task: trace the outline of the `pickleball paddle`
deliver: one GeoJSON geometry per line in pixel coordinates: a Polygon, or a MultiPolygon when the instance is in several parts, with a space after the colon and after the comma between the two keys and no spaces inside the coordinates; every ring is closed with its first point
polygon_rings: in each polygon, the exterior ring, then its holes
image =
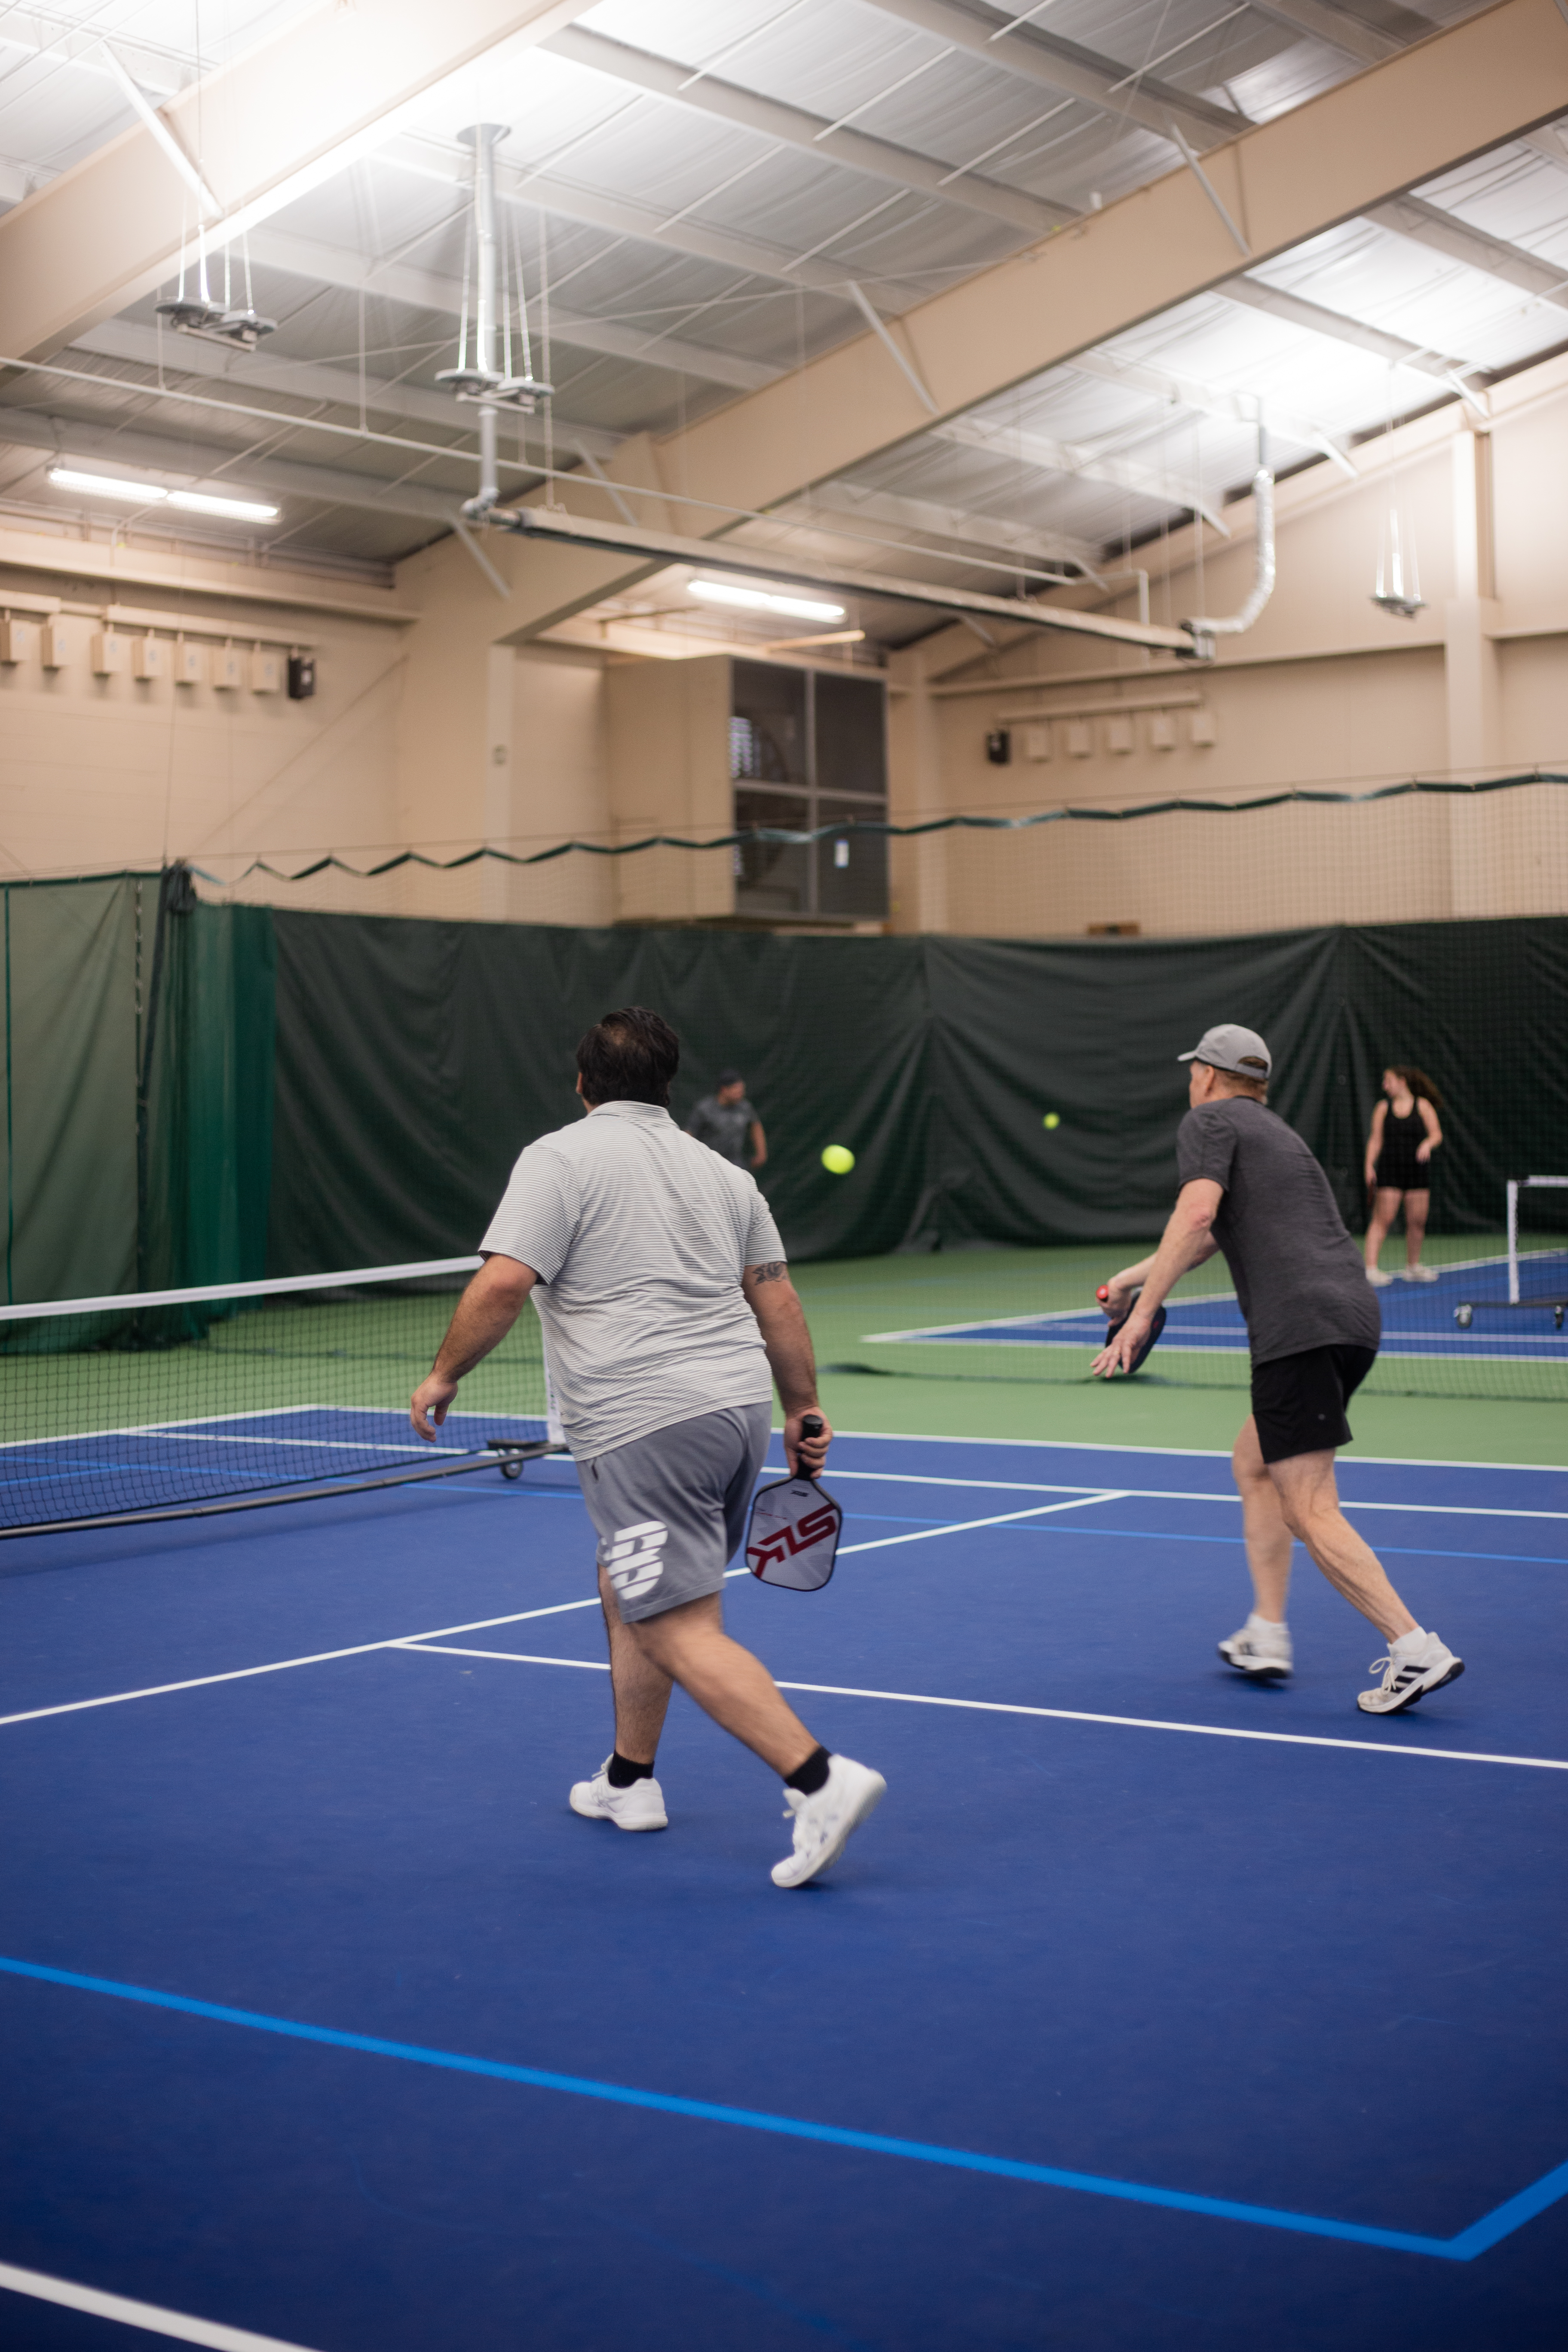
{"type": "MultiPolygon", "coordinates": [[[[1148,1331],[1125,1370],[1129,1375],[1137,1372],[1147,1359],[1165,1327],[1168,1314],[1163,1304],[1156,1309],[1148,1331]]],[[[1141,1295],[1142,1285],[1131,1293],[1126,1309],[1109,1324],[1105,1338],[1107,1344],[1116,1336],[1131,1315],[1141,1295]]],[[[1103,1307],[1110,1297],[1109,1286],[1103,1285],[1097,1289],[1096,1297],[1103,1307]]]]}
{"type": "MultiPolygon", "coordinates": [[[[803,1471],[761,1489],[754,1497],[747,1534],[744,1559],[752,1575],[763,1582],[797,1591],[816,1591],[825,1586],[833,1575],[843,1517],[841,1507],[807,1472],[803,1471]]],[[[824,1425],[820,1415],[807,1414],[802,1422],[803,1437],[820,1435],[824,1425]]]]}

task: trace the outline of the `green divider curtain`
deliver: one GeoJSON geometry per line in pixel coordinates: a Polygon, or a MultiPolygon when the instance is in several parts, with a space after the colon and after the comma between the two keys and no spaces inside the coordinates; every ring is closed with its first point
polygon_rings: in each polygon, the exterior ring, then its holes
{"type": "Polygon", "coordinates": [[[278,913],[279,1024],[270,1262],[279,1272],[413,1260],[476,1247],[521,1146],[576,1118],[574,1044],[595,1019],[622,1003],[644,1003],[664,1013],[683,1036],[683,1061],[672,1108],[683,1120],[727,1063],[742,1069],[769,1137],[764,1185],[798,1255],[868,1254],[897,1247],[914,1223],[927,1181],[930,1026],[921,941],[806,939],[700,932],[589,930],[278,913]],[[837,1181],[822,1170],[820,1150],[836,1141],[857,1152],[855,1175],[837,1181]]]}
{"type": "Polygon", "coordinates": [[[5,1298],[7,1303],[112,1293],[132,1287],[136,1262],[137,880],[123,877],[77,884],[8,884],[0,888],[5,1027],[5,1298]]]}
{"type": "Polygon", "coordinates": [[[1383,1066],[1417,1063],[1445,1089],[1447,1145],[1435,1168],[1434,1223],[1451,1231],[1497,1232],[1509,1175],[1568,1172],[1568,919],[1551,917],[1316,930],[1227,940],[1007,942],[958,939],[841,939],[675,930],[591,930],[321,915],[197,904],[183,872],[0,887],[5,1034],[5,1296],[16,1303],[455,1255],[475,1247],[521,1145],[574,1118],[573,1045],[595,1016],[630,1001],[664,1011],[685,1041],[674,1108],[682,1119],[727,1063],[743,1071],[770,1139],[764,1183],[793,1255],[824,1258],[969,1243],[1134,1239],[1156,1230],[1171,1202],[1186,1076],[1174,1057],[1215,1020],[1260,1028],[1278,1056],[1273,1101],[1324,1160],[1352,1224],[1362,1222],[1361,1153],[1383,1066]],[[825,1145],[848,1145],[856,1169],[836,1178],[820,1162],[825,1145]]]}
{"type": "Polygon", "coordinates": [[[5,1045],[4,1184],[5,1299],[16,1304],[254,1278],[264,1271],[271,1155],[273,1013],[271,910],[197,905],[183,868],[164,874],[0,887],[5,1045]]]}
{"type": "Polygon", "coordinates": [[[1436,1222],[1453,1230],[1499,1230],[1507,1174],[1568,1171],[1568,921],[1555,918],[1308,931],[1198,941],[1003,942],[961,939],[835,940],[671,930],[584,930],[279,912],[277,1107],[268,1263],[279,1273],[411,1259],[473,1249],[522,1144],[574,1118],[573,1045],[595,1016],[635,1001],[664,1012],[685,1040],[673,1108],[681,1118],[726,1063],[742,1069],[770,1139],[766,1189],[794,1255],[865,1255],[893,1248],[1140,1237],[1158,1229],[1175,1191],[1174,1140],[1187,1079],[1176,1058],[1211,1024],[1233,1019],[1261,1030],[1277,1056],[1273,1104],[1320,1152],[1352,1224],[1362,1223],[1361,1153],[1384,1062],[1417,1062],[1447,1089],[1449,1145],[1436,1174],[1436,1222]],[[856,1152],[852,1175],[828,1175],[819,1155],[832,1142],[856,1152]]]}
{"type": "Polygon", "coordinates": [[[265,1270],[272,1149],[274,948],[270,908],[204,905],[165,877],[151,952],[143,946],[143,1003],[153,1032],[149,1054],[143,1021],[143,1135],[138,1289],[163,1289],[260,1278],[265,1270]]]}

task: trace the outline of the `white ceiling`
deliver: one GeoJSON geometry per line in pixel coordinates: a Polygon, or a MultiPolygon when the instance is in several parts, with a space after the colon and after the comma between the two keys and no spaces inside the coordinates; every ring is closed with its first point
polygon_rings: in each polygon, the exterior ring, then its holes
{"type": "MultiPolygon", "coordinates": [[[[1178,106],[1196,147],[1291,108],[1422,32],[1472,12],[1468,0],[1414,8],[1365,0],[1311,12],[1340,28],[1332,47],[1291,25],[1291,0],[1054,0],[1003,47],[989,37],[1018,9],[974,0],[606,0],[543,47],[492,53],[376,152],[277,215],[250,239],[256,307],[279,323],[252,359],[159,331],[152,296],[58,356],[59,373],[11,379],[0,394],[0,512],[60,521],[81,503],[47,480],[57,455],[276,498],[281,520],[254,539],[291,562],[381,567],[438,535],[475,483],[470,420],[433,383],[455,357],[468,158],[456,135],[471,120],[502,121],[501,213],[521,257],[538,369],[548,271],[555,463],[574,467],[634,431],[668,432],[865,329],[851,280],[889,316],[1034,240],[1049,226],[1171,170],[1176,150],[1137,115],[1178,106]]],[[[821,493],[812,522],[875,536],[930,575],[995,590],[1015,548],[1043,562],[1068,549],[1101,566],[1199,503],[1217,514],[1251,475],[1261,401],[1279,466],[1300,464],[1455,393],[1455,369],[1479,383],[1568,340],[1568,147],[1548,131],[1443,176],[1402,216],[1354,221],[1010,393],[940,434],[922,434],[821,493]]],[[[103,38],[156,102],[304,12],[227,0],[52,0],[0,10],[0,199],[13,204],[135,121],[100,46],[103,38]]],[[[503,490],[522,488],[545,454],[542,418],[502,425],[503,490]]],[[[889,608],[875,618],[887,635],[916,634],[931,618],[889,608]]],[[[236,543],[236,525],[185,526],[187,541],[236,543]]]]}

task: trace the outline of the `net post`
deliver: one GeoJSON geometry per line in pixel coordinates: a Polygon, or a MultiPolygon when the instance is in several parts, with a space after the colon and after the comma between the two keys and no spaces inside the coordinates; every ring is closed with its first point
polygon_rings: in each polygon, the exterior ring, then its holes
{"type": "Polygon", "coordinates": [[[1517,1305],[1520,1300],[1520,1286],[1518,1244],[1518,1217],[1519,1181],[1510,1179],[1507,1184],[1507,1220],[1508,1287],[1510,1303],[1517,1305]]]}

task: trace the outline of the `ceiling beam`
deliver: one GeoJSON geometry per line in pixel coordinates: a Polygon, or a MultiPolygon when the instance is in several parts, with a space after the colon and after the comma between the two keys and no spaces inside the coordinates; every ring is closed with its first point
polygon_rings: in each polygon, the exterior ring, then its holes
{"type": "Polygon", "coordinates": [[[692,69],[574,25],[542,44],[553,54],[663,99],[869,175],[1004,221],[1012,227],[1036,236],[1077,215],[1072,209],[973,174],[953,177],[952,165],[852,129],[837,129],[828,120],[710,77],[693,80],[692,69]]]}
{"type": "MultiPolygon", "coordinates": [[[[1205,167],[1260,264],[1568,109],[1568,32],[1555,0],[1501,1],[1207,153],[1205,167]]],[[[1235,277],[1235,246],[1194,176],[1184,166],[1022,253],[972,276],[904,312],[900,327],[912,360],[942,415],[958,418],[982,403],[1235,277]]],[[[930,430],[931,416],[869,331],[816,358],[783,383],[731,404],[658,445],[662,477],[700,497],[750,509],[774,505],[930,430]]]]}
{"type": "Polygon", "coordinates": [[[1206,500],[1200,487],[1139,460],[1100,454],[1078,445],[1063,443],[1034,432],[1016,429],[1000,421],[967,417],[952,419],[931,428],[933,437],[982,451],[1017,466],[1117,488],[1200,515],[1224,537],[1230,535],[1218,506],[1206,500]]]}
{"type": "MultiPolygon", "coordinates": [[[[97,356],[161,370],[163,379],[184,377],[228,382],[241,397],[273,394],[322,402],[357,412],[361,404],[362,380],[351,370],[279,359],[266,352],[245,355],[171,331],[163,334],[135,321],[116,318],[85,332],[72,348],[97,356]]],[[[442,391],[366,374],[363,387],[366,415],[403,416],[473,434],[473,412],[442,391]]],[[[625,436],[572,422],[556,414],[555,435],[600,458],[611,455],[625,436]]]]}
{"type": "Polygon", "coordinates": [[[1568,310],[1568,271],[1506,241],[1473,227],[1447,211],[1406,194],[1369,209],[1366,217],[1380,226],[1568,310]]]}
{"type": "MultiPolygon", "coordinates": [[[[1319,41],[1363,65],[1375,63],[1433,34],[1430,21],[1387,0],[1379,10],[1384,23],[1377,25],[1329,0],[1248,0],[1255,12],[1286,27],[1319,41]]],[[[1519,140],[1561,171],[1568,171],[1568,150],[1552,131],[1541,130],[1519,132],[1519,140]]]]}
{"type": "MultiPolygon", "coordinates": [[[[1214,385],[1157,366],[1101,352],[1079,354],[1070,363],[1073,372],[1155,395],[1164,403],[1177,404],[1196,414],[1236,424],[1263,423],[1271,433],[1300,445],[1318,448],[1352,478],[1359,478],[1358,470],[1340,441],[1325,425],[1280,407],[1264,395],[1214,385]]],[[[1147,423],[1146,431],[1158,430],[1164,415],[1147,423]]],[[[1134,418],[1129,429],[1138,428],[1134,418]]]]}
{"type": "Polygon", "coordinates": [[[1247,118],[1049,33],[1038,24],[1002,32],[1007,15],[948,0],[870,0],[879,10],[979,56],[994,67],[1082,102],[1112,120],[1151,130],[1169,141],[1173,120],[1195,147],[1206,148],[1233,136],[1247,118]]]}
{"type": "Polygon", "coordinates": [[[1401,9],[1391,13],[1403,21],[1398,31],[1379,26],[1328,0],[1248,0],[1254,11],[1286,29],[1316,40],[1363,65],[1375,64],[1433,31],[1430,22],[1401,9]]]}
{"type": "Polygon", "coordinates": [[[555,508],[527,506],[505,511],[505,520],[526,539],[718,570],[791,583],[810,583],[854,595],[906,602],[949,611],[1190,655],[1194,641],[1188,632],[1019,599],[999,597],[963,589],[949,589],[904,577],[838,568],[813,558],[798,559],[728,541],[711,541],[622,524],[595,521],[555,508]]]}
{"type": "MultiPolygon", "coordinates": [[[[62,464],[80,460],[168,476],[179,485],[209,488],[217,495],[239,497],[253,491],[415,518],[448,530],[468,489],[440,490],[411,482],[395,483],[364,473],[270,457],[247,457],[229,446],[131,429],[83,425],[0,405],[0,444],[43,450],[62,464]],[[239,470],[232,479],[224,469],[237,464],[239,470]]],[[[73,497],[62,494],[68,507],[73,497]]]]}
{"type": "MultiPolygon", "coordinates": [[[[253,262],[314,282],[372,294],[455,318],[460,315],[464,292],[459,279],[403,263],[382,265],[357,251],[268,227],[249,239],[253,262]]],[[[552,340],[577,349],[597,352],[751,392],[776,382],[782,370],[696,344],[562,310],[551,302],[552,340]]]]}
{"type": "Polygon", "coordinates": [[[1215,289],[1227,300],[1277,316],[1310,331],[1367,351],[1384,360],[1443,380],[1465,372],[1470,363],[1452,357],[1436,354],[1396,335],[1324,307],[1246,275],[1226,281],[1215,289]]]}
{"type": "MultiPolygon", "coordinates": [[[[167,100],[160,110],[170,132],[214,188],[228,234],[254,227],[379,144],[442,83],[503,43],[537,44],[592,4],[589,0],[377,0],[360,8],[321,5],[231,64],[167,100]]],[[[179,173],[151,131],[140,121],[0,216],[0,313],[11,353],[43,360],[157,287],[177,258],[189,198],[179,173]]]]}
{"type": "MultiPolygon", "coordinates": [[[[803,287],[847,300],[845,267],[817,258],[797,258],[791,251],[730,230],[719,231],[704,226],[689,214],[675,217],[622,194],[607,194],[508,159],[503,149],[496,157],[497,195],[554,215],[605,229],[614,235],[645,240],[668,253],[673,251],[776,280],[793,289],[803,287]]],[[[466,187],[471,184],[471,159],[466,151],[417,131],[393,140],[377,154],[376,163],[466,187]]],[[[883,301],[895,307],[919,298],[922,287],[893,278],[877,280],[883,301]]]]}
{"type": "MultiPolygon", "coordinates": [[[[963,561],[966,551],[982,548],[1015,556],[1033,567],[1068,562],[1085,567],[1096,567],[1100,553],[1092,543],[1045,528],[1038,529],[934,500],[868,488],[855,482],[820,484],[807,496],[773,511],[780,517],[808,527],[826,510],[830,515],[913,532],[947,542],[940,551],[951,560],[963,561]]],[[[836,523],[823,520],[823,529],[836,530],[836,523]]]]}

